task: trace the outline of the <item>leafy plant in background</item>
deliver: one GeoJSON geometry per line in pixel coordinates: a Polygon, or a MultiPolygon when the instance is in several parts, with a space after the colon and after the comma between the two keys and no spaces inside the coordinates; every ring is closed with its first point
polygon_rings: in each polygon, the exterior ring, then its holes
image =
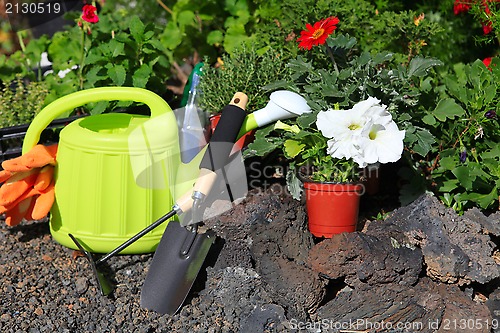
{"type": "MultiPolygon", "coordinates": [[[[81,89],[86,89],[101,86],[131,86],[148,89],[161,95],[166,92],[165,82],[170,75],[170,64],[164,52],[164,47],[156,38],[160,30],[152,24],[145,24],[136,16],[128,16],[126,12],[115,12],[100,16],[99,22],[92,25],[91,34],[88,35],[86,29],[82,29],[77,25],[65,31],[56,33],[52,38],[47,48],[49,57],[53,64],[53,68],[55,73],[77,67],[77,71],[71,71],[62,78],[54,75],[45,79],[54,87],[54,97],[81,89]]],[[[93,113],[99,113],[105,110],[108,103],[104,102],[93,108],[93,113]]]]}
{"type": "Polygon", "coordinates": [[[444,202],[460,212],[472,206],[477,206],[485,210],[492,210],[498,208],[500,182],[500,149],[498,145],[500,138],[499,119],[497,115],[500,111],[500,88],[498,84],[500,77],[500,59],[494,57],[488,69],[480,60],[468,65],[456,64],[454,73],[447,75],[443,78],[444,87],[440,87],[441,95],[435,110],[422,118],[438,139],[438,149],[434,151],[434,157],[427,164],[434,191],[438,193],[444,202]]]}
{"type": "MultiPolygon", "coordinates": [[[[0,58],[0,65],[3,69],[0,77],[2,81],[10,79],[14,76],[20,74],[32,79],[44,80],[48,85],[50,92],[46,99],[46,103],[78,90],[102,86],[131,86],[149,89],[161,95],[166,92],[166,81],[171,75],[169,62],[165,52],[165,47],[157,38],[161,32],[160,28],[152,24],[145,24],[136,16],[129,16],[126,11],[109,11],[105,14],[98,13],[99,22],[89,22],[83,19],[79,12],[74,19],[79,23],[62,31],[55,33],[50,39],[46,36],[33,40],[22,50],[9,57],[0,58]],[[31,69],[39,64],[42,52],[47,52],[52,65],[53,72],[43,77],[36,77],[31,69]],[[66,75],[58,75],[62,71],[66,75]]],[[[93,113],[102,113],[108,106],[109,102],[102,102],[87,108],[93,113]]],[[[121,102],[112,107],[125,106],[130,103],[121,102]]]]}
{"type": "Polygon", "coordinates": [[[269,99],[268,92],[262,89],[266,85],[273,83],[277,78],[284,79],[288,76],[288,70],[282,56],[282,52],[274,49],[269,49],[262,54],[257,53],[256,48],[241,46],[230,55],[226,54],[222,56],[221,61],[218,67],[210,66],[204,66],[202,78],[200,82],[199,87],[202,92],[199,101],[200,107],[210,113],[215,113],[219,111],[226,105],[228,100],[238,91],[246,93],[249,97],[249,101],[248,105],[254,110],[262,108],[266,105],[269,99]]]}
{"type": "Polygon", "coordinates": [[[35,81],[31,82],[26,82],[20,77],[18,77],[12,81],[8,82],[1,92],[0,99],[0,127],[14,126],[29,123],[42,108],[44,104],[44,101],[49,92],[48,85],[44,82],[39,82],[35,81]]]}

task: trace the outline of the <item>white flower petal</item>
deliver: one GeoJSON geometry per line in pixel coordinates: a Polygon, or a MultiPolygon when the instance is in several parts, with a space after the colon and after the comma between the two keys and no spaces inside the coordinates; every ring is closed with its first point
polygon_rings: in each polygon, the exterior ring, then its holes
{"type": "Polygon", "coordinates": [[[372,106],[380,104],[380,100],[376,98],[372,97],[368,97],[366,100],[362,101],[359,102],[354,105],[352,109],[352,112],[361,114],[365,114],[369,108],[370,109],[372,106]]]}
{"type": "Polygon", "coordinates": [[[316,124],[317,128],[321,131],[322,135],[328,138],[334,138],[338,140],[346,139],[352,136],[356,130],[361,130],[365,120],[352,114],[350,110],[329,110],[319,112],[317,117],[316,124]]]}
{"type": "Polygon", "coordinates": [[[372,124],[369,126],[365,127],[363,133],[368,135],[361,136],[360,143],[360,148],[363,153],[364,161],[369,164],[377,162],[384,163],[395,162],[400,159],[404,147],[403,142],[405,131],[400,131],[395,123],[392,122],[385,126],[385,127],[379,124],[372,124]]]}
{"type": "Polygon", "coordinates": [[[338,140],[332,139],[327,141],[328,147],[326,152],[334,158],[342,159],[343,158],[350,159],[357,155],[359,155],[359,151],[358,146],[356,146],[352,140],[338,140]]]}

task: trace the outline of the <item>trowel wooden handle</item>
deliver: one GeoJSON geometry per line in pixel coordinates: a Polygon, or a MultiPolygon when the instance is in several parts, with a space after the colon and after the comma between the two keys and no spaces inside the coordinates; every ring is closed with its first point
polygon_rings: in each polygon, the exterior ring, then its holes
{"type": "Polygon", "coordinates": [[[189,210],[192,206],[193,201],[191,197],[193,192],[199,192],[207,196],[210,191],[217,178],[216,171],[222,168],[226,165],[230,153],[237,138],[241,126],[246,116],[245,108],[248,101],[248,95],[237,91],[234,95],[229,104],[223,108],[220,119],[208,145],[207,149],[200,164],[200,174],[194,186],[193,191],[186,194],[177,200],[176,205],[183,211],[189,210]]]}
{"type": "Polygon", "coordinates": [[[241,92],[236,92],[233,97],[229,105],[232,105],[237,106],[243,110],[245,110],[246,106],[246,105],[248,102],[248,96],[245,94],[241,92]]]}

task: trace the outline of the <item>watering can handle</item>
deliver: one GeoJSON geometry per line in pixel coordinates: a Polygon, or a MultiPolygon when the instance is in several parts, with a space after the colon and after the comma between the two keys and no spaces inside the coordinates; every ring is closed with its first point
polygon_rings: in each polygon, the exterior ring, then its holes
{"type": "Polygon", "coordinates": [[[67,95],[56,100],[45,107],[34,119],[30,125],[26,133],[23,144],[23,154],[30,150],[34,146],[38,143],[41,133],[52,121],[65,112],[71,111],[77,107],[93,102],[118,100],[123,101],[130,101],[141,102],[147,105],[151,111],[151,117],[155,117],[167,112],[171,112],[172,110],[165,100],[158,95],[146,89],[131,87],[99,87],[80,91],[67,95]]]}

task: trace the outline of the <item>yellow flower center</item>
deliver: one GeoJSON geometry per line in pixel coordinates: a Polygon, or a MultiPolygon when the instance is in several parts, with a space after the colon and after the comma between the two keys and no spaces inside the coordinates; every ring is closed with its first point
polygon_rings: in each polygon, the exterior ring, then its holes
{"type": "Polygon", "coordinates": [[[362,127],[358,124],[354,123],[352,124],[351,124],[348,126],[349,130],[353,131],[358,129],[362,127]]]}
{"type": "Polygon", "coordinates": [[[370,130],[369,137],[371,140],[375,140],[377,136],[377,131],[373,130],[371,132],[370,130]]]}
{"type": "Polygon", "coordinates": [[[315,31],[312,35],[313,40],[314,39],[317,39],[321,37],[324,33],[325,30],[323,28],[319,28],[319,29],[315,31]]]}

